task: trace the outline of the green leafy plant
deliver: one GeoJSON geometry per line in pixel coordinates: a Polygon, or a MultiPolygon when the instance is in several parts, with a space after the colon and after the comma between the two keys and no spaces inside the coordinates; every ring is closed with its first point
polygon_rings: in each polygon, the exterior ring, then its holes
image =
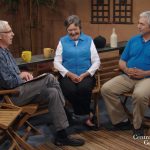
{"type": "Polygon", "coordinates": [[[19,1],[21,0],[2,0],[2,4],[3,3],[7,5],[8,3],[8,9],[14,12],[18,9],[19,1]]]}
{"type": "Polygon", "coordinates": [[[56,4],[56,0],[32,0],[33,3],[39,5],[43,5],[47,6],[51,8],[54,8],[56,4]]]}
{"type": "MultiPolygon", "coordinates": [[[[52,9],[54,9],[56,5],[56,0],[28,0],[32,2],[31,3],[38,6],[43,5],[44,5],[52,9]]],[[[1,0],[1,3],[8,4],[9,10],[16,11],[18,10],[18,6],[19,6],[21,0],[1,0]]]]}

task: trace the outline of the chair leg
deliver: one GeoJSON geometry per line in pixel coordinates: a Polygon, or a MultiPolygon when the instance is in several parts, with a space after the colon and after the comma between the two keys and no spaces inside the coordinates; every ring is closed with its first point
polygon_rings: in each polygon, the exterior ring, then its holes
{"type": "MultiPolygon", "coordinates": [[[[37,135],[41,134],[41,132],[33,126],[27,121],[26,122],[27,126],[25,130],[25,134],[21,137],[19,138],[23,139],[24,142],[28,137],[31,130],[33,131],[31,132],[35,132],[33,133],[37,135]]],[[[17,147],[19,146],[20,147],[16,141],[12,136],[9,131],[9,136],[12,137],[13,141],[13,143],[10,148],[9,150],[14,150],[15,147],[17,149],[15,150],[19,150],[21,149],[17,147]]]]}
{"type": "Polygon", "coordinates": [[[12,136],[15,141],[16,141],[14,146],[17,147],[19,146],[17,145],[21,145],[21,147],[25,150],[35,150],[32,146],[28,144],[25,140],[18,135],[14,130],[10,129],[9,129],[8,133],[9,131],[9,135],[11,135],[11,138],[12,136]]]}
{"type": "Polygon", "coordinates": [[[96,117],[96,126],[99,128],[100,123],[99,118],[99,111],[98,100],[98,96],[100,95],[96,94],[94,96],[94,114],[96,117]]]}
{"type": "Polygon", "coordinates": [[[6,131],[9,136],[12,140],[12,143],[8,150],[21,150],[21,148],[15,139],[9,131],[8,130],[6,131]]]}
{"type": "Polygon", "coordinates": [[[6,141],[7,137],[7,136],[4,130],[0,129],[0,145],[6,141]]]}
{"type": "Polygon", "coordinates": [[[132,114],[131,114],[126,106],[127,101],[129,97],[127,96],[125,96],[125,98],[123,102],[122,101],[122,105],[124,109],[124,110],[128,116],[129,119],[132,123],[133,118],[132,114]]]}
{"type": "Polygon", "coordinates": [[[22,116],[17,124],[16,128],[19,128],[23,126],[27,119],[28,120],[30,117],[30,115],[26,113],[27,114],[25,114],[22,116]]]}
{"type": "Polygon", "coordinates": [[[31,128],[32,132],[33,132],[37,135],[41,135],[42,133],[35,127],[27,121],[26,120],[26,124],[31,128]]]}

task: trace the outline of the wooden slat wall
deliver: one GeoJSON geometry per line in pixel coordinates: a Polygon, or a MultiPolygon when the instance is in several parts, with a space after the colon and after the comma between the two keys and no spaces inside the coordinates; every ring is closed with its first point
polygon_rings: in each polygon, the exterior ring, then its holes
{"type": "Polygon", "coordinates": [[[114,71],[114,69],[118,68],[118,64],[120,57],[118,51],[115,51],[111,52],[105,52],[102,54],[100,53],[101,62],[100,71],[100,84],[101,86],[106,82],[112,78],[118,75],[119,73],[114,71]]]}
{"type": "Polygon", "coordinates": [[[15,57],[19,57],[20,56],[22,51],[25,50],[32,50],[33,55],[34,54],[38,54],[42,53],[43,48],[46,47],[56,48],[57,43],[59,39],[59,37],[65,34],[65,29],[63,24],[64,20],[67,15],[60,13],[60,9],[59,9],[61,2],[57,4],[58,9],[57,7],[54,11],[46,6],[41,5],[38,7],[34,5],[30,6],[30,0],[20,0],[20,4],[17,12],[13,12],[9,10],[7,5],[2,4],[2,2],[0,2],[0,8],[1,6],[0,15],[0,19],[8,21],[12,28],[15,35],[13,41],[13,45],[9,48],[12,49],[12,52],[15,57]],[[60,35],[58,35],[58,29],[62,31],[61,32],[60,35]]]}

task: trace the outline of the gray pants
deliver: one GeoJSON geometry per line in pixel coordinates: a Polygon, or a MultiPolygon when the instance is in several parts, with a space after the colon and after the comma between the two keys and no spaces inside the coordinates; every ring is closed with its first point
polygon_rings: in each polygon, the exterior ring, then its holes
{"type": "Polygon", "coordinates": [[[137,129],[141,126],[144,115],[144,113],[148,106],[150,95],[150,78],[147,78],[139,80],[130,79],[127,75],[120,75],[110,80],[104,84],[101,90],[101,93],[104,99],[108,112],[108,113],[113,124],[116,124],[126,119],[127,117],[127,116],[120,101],[120,95],[125,92],[133,91],[132,97],[133,111],[133,124],[135,129],[137,129]]]}
{"type": "Polygon", "coordinates": [[[46,76],[34,81],[26,83],[16,88],[20,90],[20,95],[15,97],[12,97],[13,103],[19,106],[22,106],[31,103],[39,103],[37,104],[47,103],[48,105],[49,112],[50,118],[52,121],[57,131],[67,128],[69,126],[68,122],[64,109],[65,101],[62,92],[60,88],[59,83],[55,77],[52,75],[50,74],[46,76]]]}

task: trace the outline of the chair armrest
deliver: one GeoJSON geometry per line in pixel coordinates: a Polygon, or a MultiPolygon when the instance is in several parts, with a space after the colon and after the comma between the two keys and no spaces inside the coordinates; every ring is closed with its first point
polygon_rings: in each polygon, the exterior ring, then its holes
{"type": "Polygon", "coordinates": [[[0,109],[3,108],[13,109],[17,109],[18,111],[18,109],[22,110],[22,108],[18,106],[10,104],[4,103],[0,103],[0,109]]]}
{"type": "Polygon", "coordinates": [[[27,105],[20,107],[22,108],[22,112],[25,113],[32,115],[33,114],[36,112],[39,106],[38,104],[27,104],[27,105]]]}
{"type": "Polygon", "coordinates": [[[96,84],[93,90],[92,91],[93,95],[95,93],[99,93],[100,91],[101,86],[100,81],[100,69],[97,69],[97,70],[94,75],[96,80],[96,84]]]}
{"type": "Polygon", "coordinates": [[[122,74],[120,73],[124,73],[124,71],[123,71],[119,68],[117,68],[113,70],[114,72],[122,74]]]}
{"type": "Polygon", "coordinates": [[[57,69],[53,68],[52,71],[54,74],[56,73],[60,73],[59,72],[57,69]]]}
{"type": "Polygon", "coordinates": [[[116,68],[112,71],[116,72],[120,72],[122,71],[118,68],[116,68]]]}
{"type": "Polygon", "coordinates": [[[4,95],[9,94],[7,95],[11,94],[15,95],[19,94],[19,90],[13,89],[9,89],[11,90],[0,90],[0,95],[4,95]]]}
{"type": "Polygon", "coordinates": [[[58,80],[58,78],[60,74],[59,72],[56,68],[52,68],[52,73],[58,80]]]}

